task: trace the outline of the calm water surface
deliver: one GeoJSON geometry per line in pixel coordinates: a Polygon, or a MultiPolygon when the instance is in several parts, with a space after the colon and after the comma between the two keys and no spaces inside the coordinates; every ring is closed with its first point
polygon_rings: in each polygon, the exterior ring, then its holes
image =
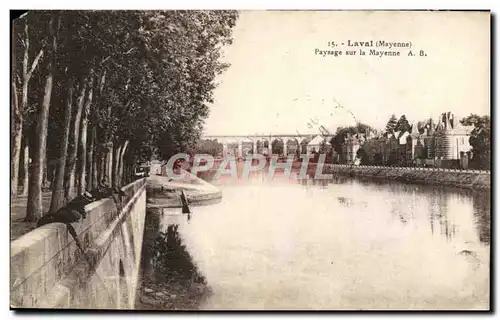
{"type": "Polygon", "coordinates": [[[434,187],[388,183],[363,182],[358,180],[337,179],[328,183],[271,181],[257,175],[252,181],[238,184],[221,181],[215,184],[223,191],[223,200],[218,204],[195,208],[191,218],[166,214],[160,218],[161,231],[174,225],[194,267],[211,291],[196,306],[201,309],[451,309],[489,308],[490,195],[434,187]]]}

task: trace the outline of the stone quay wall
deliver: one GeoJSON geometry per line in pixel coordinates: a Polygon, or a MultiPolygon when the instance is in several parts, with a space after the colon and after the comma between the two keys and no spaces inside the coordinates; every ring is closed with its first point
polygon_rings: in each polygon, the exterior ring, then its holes
{"type": "Polygon", "coordinates": [[[11,242],[11,273],[10,286],[11,290],[10,301],[11,308],[61,308],[84,309],[134,309],[136,289],[138,282],[146,207],[146,179],[139,179],[122,188],[126,195],[118,206],[113,199],[102,199],[86,206],[87,218],[76,223],[72,224],[75,229],[83,250],[79,248],[67,229],[66,225],[61,223],[52,223],[36,229],[11,242]]]}
{"type": "Polygon", "coordinates": [[[479,190],[491,190],[491,171],[473,170],[445,169],[439,168],[405,167],[366,166],[325,164],[323,172],[327,173],[331,173],[335,175],[344,175],[382,180],[388,180],[399,181],[409,183],[426,184],[448,186],[479,190]]]}

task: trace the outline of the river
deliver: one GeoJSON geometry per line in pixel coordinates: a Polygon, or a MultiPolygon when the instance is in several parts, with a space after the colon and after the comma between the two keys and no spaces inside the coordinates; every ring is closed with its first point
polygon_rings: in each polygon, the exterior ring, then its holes
{"type": "MultiPolygon", "coordinates": [[[[251,181],[233,183],[229,180],[220,180],[213,183],[223,191],[223,200],[218,204],[194,208],[189,221],[185,215],[176,215],[178,209],[168,209],[164,213],[148,214],[145,242],[143,253],[143,280],[153,273],[161,276],[149,279],[149,286],[166,286],[158,295],[171,297],[153,308],[172,309],[243,310],[318,309],[325,310],[372,309],[487,309],[489,304],[490,224],[490,194],[445,188],[397,183],[376,183],[338,177],[327,183],[315,181],[271,181],[262,176],[254,176],[251,181]]],[[[162,290],[146,288],[150,295],[162,290]]]]}

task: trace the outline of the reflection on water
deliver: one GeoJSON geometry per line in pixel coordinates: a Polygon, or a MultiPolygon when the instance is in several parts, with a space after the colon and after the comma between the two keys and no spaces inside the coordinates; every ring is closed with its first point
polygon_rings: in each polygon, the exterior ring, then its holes
{"type": "Polygon", "coordinates": [[[196,309],[209,291],[205,278],[200,274],[184,244],[178,230],[178,224],[164,224],[165,220],[161,210],[148,210],[144,235],[143,254],[141,261],[141,268],[142,272],[140,290],[137,303],[137,309],[170,310],[179,309],[183,310],[196,309]]]}
{"type": "MultiPolygon", "coordinates": [[[[166,259],[158,265],[174,265],[179,269],[200,272],[212,290],[206,299],[197,300],[201,309],[463,309],[489,308],[490,195],[428,186],[362,181],[347,178],[336,178],[332,181],[268,181],[261,175],[246,183],[231,184],[224,180],[214,181],[223,192],[223,199],[219,204],[205,207],[196,207],[189,223],[184,217],[160,219],[158,228],[172,224],[179,225],[167,233],[179,234],[183,240],[170,240],[186,250],[186,266],[165,254],[166,259]]],[[[169,252],[169,247],[156,245],[158,251],[169,252]]],[[[168,269],[157,269],[167,276],[168,269]]]]}
{"type": "Polygon", "coordinates": [[[491,198],[491,193],[478,193],[473,196],[474,215],[475,219],[475,224],[477,228],[480,241],[485,244],[490,245],[490,230],[491,198]]]}

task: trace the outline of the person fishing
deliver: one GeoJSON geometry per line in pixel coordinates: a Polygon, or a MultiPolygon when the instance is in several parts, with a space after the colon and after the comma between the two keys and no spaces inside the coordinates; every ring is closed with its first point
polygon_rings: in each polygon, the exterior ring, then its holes
{"type": "Polygon", "coordinates": [[[45,215],[41,217],[37,223],[37,227],[47,224],[57,222],[65,223],[65,224],[77,222],[81,219],[85,219],[87,214],[86,215],[85,206],[95,201],[96,201],[96,197],[89,192],[84,192],[83,194],[76,197],[72,200],[65,206],[61,208],[54,212],[50,212],[45,215]]]}
{"type": "Polygon", "coordinates": [[[190,220],[191,216],[191,208],[190,210],[188,199],[184,191],[185,190],[181,190],[180,198],[182,203],[182,213],[188,215],[188,220],[190,220]]]}
{"type": "Polygon", "coordinates": [[[111,197],[115,203],[118,209],[121,210],[122,206],[123,198],[127,196],[124,191],[120,188],[114,187],[110,187],[107,179],[103,178],[96,188],[92,189],[90,193],[95,196],[98,200],[111,197]]]}
{"type": "Polygon", "coordinates": [[[123,197],[127,195],[121,189],[108,187],[105,179],[104,178],[97,187],[89,191],[87,191],[71,200],[67,205],[54,212],[50,212],[40,218],[37,223],[37,227],[52,223],[58,222],[68,224],[73,223],[86,218],[87,214],[85,210],[85,206],[100,199],[112,197],[116,204],[117,208],[121,209],[122,196],[123,197]],[[119,200],[114,197],[118,194],[119,200]]]}

